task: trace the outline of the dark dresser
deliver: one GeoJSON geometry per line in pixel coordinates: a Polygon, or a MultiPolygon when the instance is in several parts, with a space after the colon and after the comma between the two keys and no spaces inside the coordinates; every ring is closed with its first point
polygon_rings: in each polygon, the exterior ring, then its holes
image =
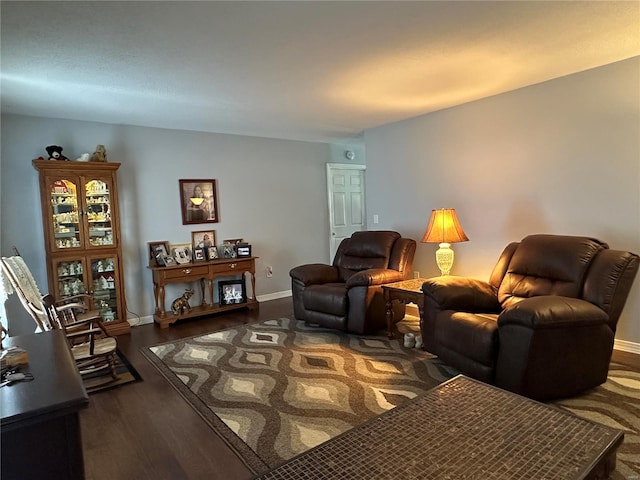
{"type": "Polygon", "coordinates": [[[84,469],[81,434],[79,420],[79,410],[86,407],[89,401],[63,331],[56,330],[34,334],[6,338],[3,343],[4,347],[17,346],[27,350],[30,364],[21,366],[20,372],[33,374],[33,381],[21,382],[0,388],[0,442],[1,476],[3,480],[58,479],[84,479],[84,469]]]}

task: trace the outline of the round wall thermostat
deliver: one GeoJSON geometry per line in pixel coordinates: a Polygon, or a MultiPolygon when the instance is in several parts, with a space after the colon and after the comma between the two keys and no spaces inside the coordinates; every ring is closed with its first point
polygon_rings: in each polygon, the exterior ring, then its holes
{"type": "Polygon", "coordinates": [[[353,160],[355,157],[355,153],[353,151],[349,150],[348,150],[346,151],[345,152],[345,157],[350,160],[353,160]]]}

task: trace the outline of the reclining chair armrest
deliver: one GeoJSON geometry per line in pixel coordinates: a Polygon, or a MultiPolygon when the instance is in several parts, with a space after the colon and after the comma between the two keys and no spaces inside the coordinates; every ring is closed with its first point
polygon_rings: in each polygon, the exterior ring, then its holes
{"type": "Polygon", "coordinates": [[[401,281],[405,279],[404,273],[393,269],[367,269],[356,273],[347,280],[347,288],[358,286],[364,286],[381,285],[401,281]]]}
{"type": "Polygon", "coordinates": [[[306,286],[314,284],[331,283],[339,282],[340,278],[339,271],[337,267],[324,264],[306,264],[293,268],[290,272],[290,277],[301,282],[306,286]]]}
{"type": "Polygon", "coordinates": [[[488,313],[499,312],[501,308],[497,298],[497,290],[487,282],[480,280],[471,278],[452,276],[444,276],[440,277],[433,277],[424,282],[422,286],[422,290],[425,295],[425,301],[430,300],[434,303],[442,310],[457,310],[471,312],[483,312],[488,313]]]}
{"type": "Polygon", "coordinates": [[[498,326],[517,325],[532,329],[551,328],[565,328],[574,326],[578,327],[602,324],[606,324],[609,316],[600,308],[582,299],[558,296],[537,296],[522,300],[512,307],[505,310],[498,316],[498,326]]]}

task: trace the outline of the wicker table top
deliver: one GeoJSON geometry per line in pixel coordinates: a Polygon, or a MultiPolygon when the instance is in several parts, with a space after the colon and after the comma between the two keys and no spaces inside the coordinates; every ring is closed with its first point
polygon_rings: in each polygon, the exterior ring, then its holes
{"type": "Polygon", "coordinates": [[[419,278],[415,279],[411,279],[382,285],[382,289],[392,289],[408,291],[422,293],[422,285],[428,280],[425,278],[419,278]]]}
{"type": "Polygon", "coordinates": [[[583,419],[562,410],[493,387],[460,375],[414,399],[336,437],[294,458],[257,478],[262,480],[361,479],[501,479],[584,479],[613,455],[624,437],[621,432],[583,419]]]}

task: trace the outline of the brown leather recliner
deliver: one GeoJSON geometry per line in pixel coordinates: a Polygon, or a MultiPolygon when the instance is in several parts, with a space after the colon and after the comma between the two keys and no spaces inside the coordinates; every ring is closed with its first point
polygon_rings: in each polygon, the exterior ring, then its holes
{"type": "MultiPolygon", "coordinates": [[[[410,274],[416,247],[415,240],[401,237],[399,233],[391,231],[359,231],[340,243],[332,265],[320,264],[309,264],[296,267],[291,270],[293,305],[296,319],[326,327],[362,334],[376,332],[386,326],[386,304],[383,297],[382,284],[405,280],[410,274]]],[[[394,305],[394,318],[400,320],[404,315],[404,304],[394,305]]]]}
{"type": "Polygon", "coordinates": [[[489,282],[461,277],[449,276],[432,278],[423,284],[425,306],[421,329],[425,349],[466,375],[528,397],[543,400],[570,396],[605,382],[613,347],[616,325],[638,270],[639,257],[633,253],[611,250],[606,243],[586,237],[545,235],[532,235],[506,247],[492,273],[489,282]]]}

